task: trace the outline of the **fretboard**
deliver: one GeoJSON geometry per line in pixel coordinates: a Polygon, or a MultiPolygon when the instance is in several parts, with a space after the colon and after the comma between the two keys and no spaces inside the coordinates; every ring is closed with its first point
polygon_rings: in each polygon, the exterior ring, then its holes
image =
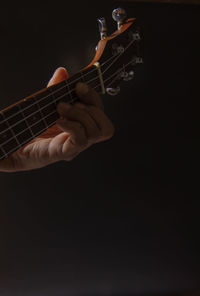
{"type": "Polygon", "coordinates": [[[100,93],[102,89],[99,80],[98,72],[95,66],[93,67],[78,73],[66,80],[54,85],[34,94],[10,107],[0,112],[0,160],[6,157],[42,133],[55,124],[59,116],[56,110],[57,104],[61,101],[72,103],[78,100],[75,90],[76,82],[84,82],[95,88],[98,93],[100,93]]]}

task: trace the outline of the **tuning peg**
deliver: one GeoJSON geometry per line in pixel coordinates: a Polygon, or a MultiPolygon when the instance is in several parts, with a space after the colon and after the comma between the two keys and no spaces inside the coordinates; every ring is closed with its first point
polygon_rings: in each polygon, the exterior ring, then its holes
{"type": "Polygon", "coordinates": [[[106,91],[109,95],[114,96],[119,94],[120,92],[120,87],[119,86],[115,88],[110,87],[106,88],[106,91]]]}
{"type": "Polygon", "coordinates": [[[101,39],[105,39],[103,38],[107,37],[107,29],[106,22],[105,18],[101,17],[103,18],[99,18],[98,21],[99,28],[101,39]]]}
{"type": "Polygon", "coordinates": [[[114,9],[112,13],[112,15],[113,19],[117,22],[118,26],[118,29],[120,29],[121,25],[124,23],[127,16],[126,11],[122,8],[116,8],[118,9],[114,9]]]}
{"type": "Polygon", "coordinates": [[[134,77],[134,71],[130,70],[132,71],[126,72],[127,71],[123,72],[122,71],[121,78],[123,78],[124,81],[129,81],[133,79],[134,77]]]}

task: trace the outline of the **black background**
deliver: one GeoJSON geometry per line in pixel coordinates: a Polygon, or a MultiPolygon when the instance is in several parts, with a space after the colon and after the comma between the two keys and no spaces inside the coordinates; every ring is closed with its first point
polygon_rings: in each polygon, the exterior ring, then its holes
{"type": "MultiPolygon", "coordinates": [[[[61,162],[39,170],[20,173],[0,174],[1,195],[0,202],[0,296],[93,295],[144,295],[196,291],[200,289],[199,212],[200,127],[199,104],[199,62],[200,10],[198,6],[161,4],[124,4],[130,17],[136,17],[143,33],[144,53],[144,65],[136,70],[134,81],[122,86],[121,94],[116,97],[103,96],[106,112],[114,123],[116,131],[114,136],[111,140],[91,147],[71,162],[61,162]]],[[[66,66],[70,73],[74,73],[90,62],[99,38],[96,18],[102,16],[107,18],[110,34],[116,27],[111,18],[112,9],[117,5],[112,2],[76,1],[66,3],[28,3],[24,5],[10,3],[1,7],[0,30],[1,36],[0,59],[0,107],[2,108],[44,87],[47,83],[57,66],[66,66]]]]}

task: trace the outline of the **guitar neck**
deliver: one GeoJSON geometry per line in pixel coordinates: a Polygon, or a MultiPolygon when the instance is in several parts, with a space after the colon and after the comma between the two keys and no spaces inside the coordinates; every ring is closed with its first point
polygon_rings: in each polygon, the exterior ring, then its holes
{"type": "Polygon", "coordinates": [[[100,27],[102,31],[101,38],[98,44],[96,54],[92,62],[84,69],[66,80],[35,93],[0,112],[0,160],[3,159],[44,132],[50,127],[54,125],[59,117],[57,110],[57,104],[61,101],[72,103],[78,100],[75,90],[77,82],[83,82],[89,85],[99,93],[103,93],[107,92],[110,96],[118,94],[120,90],[119,85],[121,81],[128,81],[133,79],[134,75],[133,67],[143,62],[139,52],[140,33],[137,27],[133,26],[135,18],[128,19],[120,23],[120,17],[124,18],[125,14],[124,10],[120,8],[113,11],[114,15],[114,19],[118,22],[118,30],[108,37],[103,35],[104,25],[103,19],[99,19],[101,25],[100,27]]]}
{"type": "Polygon", "coordinates": [[[55,124],[59,116],[56,110],[57,104],[61,101],[72,103],[78,100],[75,90],[75,87],[78,82],[85,82],[95,89],[99,94],[102,90],[98,75],[98,70],[94,65],[92,67],[76,74],[66,80],[35,93],[2,111],[0,113],[0,160],[3,159],[42,133],[55,124]]]}

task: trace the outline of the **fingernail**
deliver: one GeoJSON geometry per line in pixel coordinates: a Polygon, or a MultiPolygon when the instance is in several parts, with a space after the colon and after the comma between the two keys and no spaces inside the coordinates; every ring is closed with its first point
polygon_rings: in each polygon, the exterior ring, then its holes
{"type": "Polygon", "coordinates": [[[54,77],[54,76],[58,70],[58,67],[53,73],[50,79],[50,82],[54,77]]]}
{"type": "Polygon", "coordinates": [[[89,89],[87,85],[87,84],[80,82],[79,83],[78,82],[76,86],[76,90],[78,94],[79,95],[86,95],[88,93],[89,89]]]}

